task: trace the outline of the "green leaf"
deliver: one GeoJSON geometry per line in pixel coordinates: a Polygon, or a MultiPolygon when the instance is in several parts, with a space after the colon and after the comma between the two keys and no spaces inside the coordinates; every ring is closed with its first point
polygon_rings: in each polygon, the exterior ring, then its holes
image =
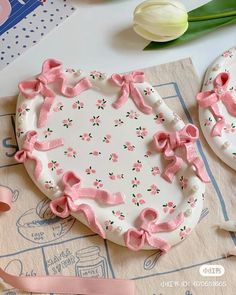
{"type": "Polygon", "coordinates": [[[188,30],[186,31],[184,35],[175,40],[167,42],[151,42],[148,46],[143,49],[146,50],[154,50],[158,49],[167,48],[174,46],[180,45],[192,40],[196,39],[200,37],[227,25],[236,24],[236,17],[227,17],[216,19],[197,21],[199,22],[191,22],[190,21],[188,30]]]}
{"type": "Polygon", "coordinates": [[[212,0],[206,4],[193,10],[188,13],[188,21],[190,22],[202,20],[213,19],[223,17],[232,16],[236,15],[236,1],[234,0],[212,0]]]}

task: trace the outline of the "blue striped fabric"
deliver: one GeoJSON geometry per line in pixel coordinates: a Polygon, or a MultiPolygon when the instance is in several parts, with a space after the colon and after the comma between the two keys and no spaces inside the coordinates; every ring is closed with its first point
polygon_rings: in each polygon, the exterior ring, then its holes
{"type": "Polygon", "coordinates": [[[5,32],[14,26],[29,14],[33,11],[39,6],[41,5],[41,4],[40,0],[9,0],[10,4],[11,4],[12,10],[10,15],[6,22],[1,25],[0,28],[0,36],[5,32]]]}

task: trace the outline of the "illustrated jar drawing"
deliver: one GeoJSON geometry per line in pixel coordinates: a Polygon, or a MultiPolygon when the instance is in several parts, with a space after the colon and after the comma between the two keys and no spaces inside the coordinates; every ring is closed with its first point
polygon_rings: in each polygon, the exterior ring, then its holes
{"type": "Polygon", "coordinates": [[[100,248],[96,246],[90,246],[92,247],[84,248],[76,252],[76,256],[78,259],[78,261],[75,266],[75,270],[76,276],[83,277],[105,278],[109,277],[108,276],[108,271],[106,258],[100,255],[100,248]]]}

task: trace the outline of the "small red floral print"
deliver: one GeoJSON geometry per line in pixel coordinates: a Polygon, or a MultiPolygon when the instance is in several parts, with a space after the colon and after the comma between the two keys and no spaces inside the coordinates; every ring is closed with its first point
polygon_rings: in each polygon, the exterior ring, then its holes
{"type": "Polygon", "coordinates": [[[107,220],[104,222],[105,228],[106,230],[111,232],[113,230],[113,226],[114,222],[115,221],[107,220]]]}
{"type": "Polygon", "coordinates": [[[204,126],[210,126],[212,123],[212,118],[210,117],[207,119],[205,119],[204,124],[204,126]]]}
{"type": "Polygon", "coordinates": [[[165,122],[164,114],[162,113],[157,114],[154,118],[154,122],[155,120],[156,124],[163,124],[161,123],[165,122]]]}
{"type": "Polygon", "coordinates": [[[145,200],[142,198],[142,194],[138,193],[139,194],[132,194],[132,202],[137,206],[139,206],[145,204],[145,200]]]}
{"type": "Polygon", "coordinates": [[[180,229],[179,236],[181,237],[181,241],[182,240],[187,237],[190,233],[191,232],[191,228],[189,226],[188,229],[185,225],[184,227],[180,229]]]}
{"type": "Polygon", "coordinates": [[[142,164],[140,160],[137,160],[137,162],[133,164],[133,166],[132,170],[136,172],[140,172],[142,167],[142,164]]]}
{"type": "Polygon", "coordinates": [[[126,142],[123,146],[123,148],[128,150],[129,151],[134,151],[135,150],[135,146],[130,143],[131,142],[126,142]]]}
{"type": "Polygon", "coordinates": [[[151,156],[152,155],[152,151],[148,150],[147,150],[144,156],[145,157],[147,158],[151,156]]]}
{"type": "Polygon", "coordinates": [[[236,152],[232,153],[233,157],[234,160],[236,160],[236,152]]]}
{"type": "Polygon", "coordinates": [[[93,138],[91,133],[82,133],[84,134],[80,135],[80,137],[83,141],[87,141],[87,142],[91,141],[92,137],[93,138]]]}
{"type": "Polygon", "coordinates": [[[79,110],[84,108],[84,103],[78,100],[79,101],[77,101],[72,104],[72,108],[74,109],[78,109],[79,110]]]}
{"type": "Polygon", "coordinates": [[[132,110],[126,113],[126,117],[128,117],[128,118],[137,120],[139,116],[140,115],[136,112],[132,110]]]}
{"type": "Polygon", "coordinates": [[[58,112],[63,110],[64,106],[61,102],[58,102],[57,104],[53,109],[54,112],[58,112]]]}
{"type": "Polygon", "coordinates": [[[52,190],[54,187],[52,181],[45,181],[44,186],[44,188],[48,190],[52,190]]]}
{"type": "Polygon", "coordinates": [[[86,174],[89,175],[97,173],[96,172],[95,168],[94,170],[91,166],[85,170],[86,174]]]}
{"type": "Polygon", "coordinates": [[[227,123],[227,125],[226,123],[224,129],[226,133],[234,133],[236,130],[236,125],[233,123],[229,124],[231,123],[227,123]]]}
{"type": "Polygon", "coordinates": [[[22,106],[17,109],[18,115],[20,116],[22,116],[27,115],[25,114],[31,110],[26,106],[28,105],[24,104],[22,106]]]}
{"type": "Polygon", "coordinates": [[[146,190],[149,192],[153,195],[159,194],[160,190],[161,189],[157,189],[159,188],[154,184],[152,184],[149,189],[146,190]]]}
{"type": "Polygon", "coordinates": [[[156,167],[152,167],[151,172],[153,176],[155,176],[159,174],[160,174],[160,170],[158,166],[154,166],[156,167]]]}
{"type": "Polygon", "coordinates": [[[228,89],[232,92],[235,92],[236,91],[236,87],[233,86],[228,89]]]}
{"type": "Polygon", "coordinates": [[[188,204],[193,208],[196,206],[197,198],[194,198],[192,195],[188,200],[188,204]]]}
{"type": "Polygon", "coordinates": [[[212,82],[212,77],[209,78],[209,79],[204,82],[204,86],[207,86],[211,84],[212,82]]]}
{"type": "Polygon", "coordinates": [[[135,177],[132,181],[132,187],[135,188],[139,186],[140,185],[140,181],[135,177]]]}
{"type": "Polygon", "coordinates": [[[18,138],[23,134],[25,133],[23,132],[22,128],[18,127],[16,130],[16,134],[18,138]]]}
{"type": "Polygon", "coordinates": [[[222,56],[227,58],[228,57],[232,58],[233,55],[231,50],[229,50],[225,51],[222,55],[222,56]]]}
{"type": "Polygon", "coordinates": [[[77,154],[77,153],[72,147],[68,147],[66,151],[64,151],[64,155],[65,155],[70,158],[76,158],[77,154]]]}
{"type": "Polygon", "coordinates": [[[98,179],[96,179],[93,184],[97,189],[99,189],[103,187],[103,185],[102,180],[98,179]]]}
{"type": "Polygon", "coordinates": [[[111,153],[113,154],[110,154],[109,160],[113,162],[118,162],[118,155],[115,153],[111,153]]]}
{"type": "Polygon", "coordinates": [[[47,128],[43,133],[45,138],[48,138],[53,132],[54,131],[49,128],[47,128]]]}
{"type": "Polygon", "coordinates": [[[163,211],[164,213],[168,213],[171,214],[175,212],[176,206],[172,201],[171,201],[167,202],[167,203],[163,205],[163,211]]]}
{"type": "Polygon", "coordinates": [[[93,80],[94,78],[94,80],[97,79],[101,79],[103,77],[103,73],[102,73],[99,71],[95,71],[97,70],[90,72],[90,78],[91,76],[93,80]]]}
{"type": "Polygon", "coordinates": [[[181,176],[179,181],[180,183],[180,184],[182,190],[187,188],[188,184],[188,179],[183,176],[181,176]]]}
{"type": "Polygon", "coordinates": [[[48,168],[52,171],[53,171],[59,168],[59,164],[60,165],[57,161],[51,160],[48,164],[48,168]]]}
{"type": "Polygon", "coordinates": [[[94,156],[98,156],[102,154],[100,153],[102,152],[95,150],[89,153],[89,154],[94,156]]]}
{"type": "Polygon", "coordinates": [[[64,119],[62,122],[64,127],[68,128],[72,126],[73,120],[69,118],[68,119],[64,119]]]}
{"type": "Polygon", "coordinates": [[[115,126],[114,124],[115,128],[116,127],[120,126],[124,124],[124,121],[120,120],[122,119],[117,119],[115,120],[114,121],[115,126]]]}
{"type": "Polygon", "coordinates": [[[64,173],[64,170],[62,169],[57,169],[56,172],[57,175],[60,175],[64,173]]]}
{"type": "Polygon", "coordinates": [[[144,90],[144,94],[149,96],[150,95],[153,93],[154,93],[154,92],[153,88],[148,87],[144,90]]]}
{"type": "Polygon", "coordinates": [[[109,134],[108,133],[105,137],[104,135],[103,142],[108,143],[110,143],[111,139],[111,135],[109,134]]]}
{"type": "Polygon", "coordinates": [[[91,122],[93,126],[99,126],[101,122],[100,117],[101,116],[94,116],[90,119],[90,123],[91,122]]]}
{"type": "Polygon", "coordinates": [[[119,210],[116,211],[112,210],[112,214],[120,220],[124,220],[125,219],[125,215],[119,210]]]}
{"type": "Polygon", "coordinates": [[[144,139],[148,134],[148,132],[146,128],[142,128],[141,126],[137,128],[136,129],[136,133],[138,137],[144,139]]]}
{"type": "Polygon", "coordinates": [[[65,72],[70,73],[75,73],[76,72],[75,69],[69,68],[65,70],[67,71],[65,72]]]}
{"type": "Polygon", "coordinates": [[[116,177],[113,172],[110,172],[109,174],[109,178],[112,180],[116,180],[116,177]]]}
{"type": "Polygon", "coordinates": [[[118,174],[117,177],[117,179],[124,179],[124,174],[118,174]]]}
{"type": "Polygon", "coordinates": [[[104,99],[101,99],[97,100],[97,101],[96,105],[98,109],[104,110],[106,106],[107,101],[104,99]]]}

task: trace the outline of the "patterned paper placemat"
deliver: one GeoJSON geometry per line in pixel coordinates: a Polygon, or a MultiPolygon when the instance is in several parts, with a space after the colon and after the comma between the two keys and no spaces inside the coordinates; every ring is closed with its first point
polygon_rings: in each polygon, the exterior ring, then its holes
{"type": "MultiPolygon", "coordinates": [[[[212,182],[207,187],[203,209],[199,224],[187,240],[172,249],[168,254],[161,256],[159,251],[142,251],[137,253],[103,240],[84,226],[70,217],[62,220],[52,215],[48,206],[48,201],[34,185],[28,176],[23,166],[18,164],[14,161],[13,156],[17,149],[14,127],[15,97],[7,97],[0,100],[1,145],[0,162],[0,185],[8,186],[13,191],[14,201],[12,210],[7,213],[0,215],[1,239],[0,266],[11,273],[18,275],[52,275],[61,274],[65,275],[124,278],[135,280],[137,288],[137,295],[167,295],[224,294],[233,295],[236,282],[232,279],[235,275],[235,257],[225,258],[223,254],[236,245],[236,239],[234,235],[216,230],[214,226],[222,220],[233,219],[236,215],[233,209],[236,204],[235,194],[236,190],[235,177],[235,172],[224,164],[214,155],[202,136],[198,146],[198,150],[204,161],[212,182]],[[225,269],[225,275],[221,277],[202,277],[199,273],[199,267],[204,264],[221,264],[225,269]]],[[[193,122],[198,125],[198,117],[197,107],[194,96],[201,87],[190,58],[172,63],[145,69],[147,79],[159,92],[170,106],[187,122],[193,122]]],[[[0,291],[4,294],[22,294],[8,286],[0,283],[0,291]]]]}

